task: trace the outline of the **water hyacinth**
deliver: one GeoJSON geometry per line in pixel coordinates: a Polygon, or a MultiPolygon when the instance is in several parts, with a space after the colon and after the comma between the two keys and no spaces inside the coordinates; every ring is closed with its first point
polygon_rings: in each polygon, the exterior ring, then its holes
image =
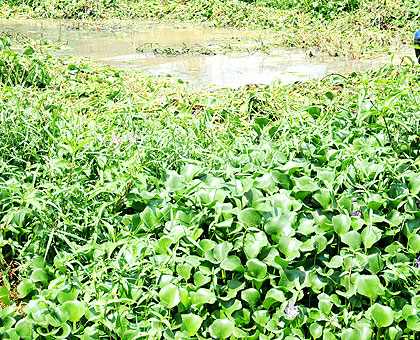
{"type": "Polygon", "coordinates": [[[362,218],[362,214],[360,210],[357,210],[350,212],[350,216],[362,218]]]}
{"type": "Polygon", "coordinates": [[[289,320],[294,319],[299,313],[299,309],[298,307],[293,305],[292,301],[289,301],[289,303],[285,310],[285,318],[289,320]]]}
{"type": "Polygon", "coordinates": [[[420,256],[416,259],[415,260],[414,267],[416,268],[420,268],[420,256]]]}

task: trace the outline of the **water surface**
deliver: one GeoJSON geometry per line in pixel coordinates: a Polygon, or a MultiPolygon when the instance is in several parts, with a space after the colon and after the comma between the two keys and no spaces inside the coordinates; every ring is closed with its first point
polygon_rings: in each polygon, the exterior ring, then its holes
{"type": "MultiPolygon", "coordinates": [[[[275,41],[275,33],[261,31],[218,29],[201,26],[172,26],[143,23],[127,25],[119,24],[109,30],[105,30],[94,24],[74,21],[46,20],[21,20],[0,20],[0,31],[22,33],[34,39],[41,39],[62,45],[63,49],[54,53],[87,57],[110,65],[144,69],[154,75],[169,75],[199,87],[208,85],[234,87],[258,83],[266,84],[277,81],[285,84],[317,78],[333,73],[361,72],[391,60],[391,56],[383,55],[369,59],[360,59],[334,58],[325,56],[309,57],[303,50],[293,49],[284,49],[273,51],[269,54],[261,53],[249,53],[260,47],[265,40],[275,41]],[[190,55],[165,56],[138,52],[146,46],[156,46],[178,50],[188,46],[231,46],[235,54],[202,55],[198,54],[190,55]]],[[[405,54],[414,58],[414,53],[411,49],[405,48],[395,52],[393,60],[397,64],[405,54]]]]}

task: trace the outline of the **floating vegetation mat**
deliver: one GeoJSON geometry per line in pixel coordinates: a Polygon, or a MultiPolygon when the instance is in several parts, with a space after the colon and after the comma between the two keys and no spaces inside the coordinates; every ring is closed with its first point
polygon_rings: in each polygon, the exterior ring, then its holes
{"type": "Polygon", "coordinates": [[[3,48],[0,54],[0,248],[3,258],[19,262],[17,278],[8,276],[8,265],[2,267],[0,294],[0,339],[340,339],[412,339],[420,329],[420,178],[419,169],[420,123],[419,67],[411,65],[388,65],[362,74],[332,75],[318,81],[290,85],[248,86],[236,90],[226,89],[195,92],[181,85],[130,70],[120,70],[75,58],[57,58],[37,53],[28,46],[20,53],[3,48]]]}

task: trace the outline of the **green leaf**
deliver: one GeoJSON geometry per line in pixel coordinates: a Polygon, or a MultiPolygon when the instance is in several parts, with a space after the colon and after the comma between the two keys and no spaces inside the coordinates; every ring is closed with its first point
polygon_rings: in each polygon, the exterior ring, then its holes
{"type": "Polygon", "coordinates": [[[241,298],[242,300],[247,302],[251,307],[255,307],[260,300],[260,294],[257,290],[253,288],[249,288],[241,292],[241,298]]]}
{"type": "Polygon", "coordinates": [[[228,271],[243,271],[243,267],[240,258],[235,255],[227,257],[225,260],[224,259],[220,265],[221,268],[228,271]]]}
{"type": "Polygon", "coordinates": [[[367,226],[369,227],[365,227],[361,233],[362,240],[364,244],[366,249],[372,248],[373,244],[374,244],[380,240],[382,235],[382,231],[381,230],[377,228],[372,226],[367,226]]]}
{"type": "Polygon", "coordinates": [[[314,339],[320,338],[321,337],[323,332],[323,328],[320,324],[316,323],[312,323],[309,328],[310,333],[314,339]]]}
{"type": "Polygon", "coordinates": [[[73,300],[75,301],[66,301],[63,305],[63,307],[67,308],[69,312],[69,320],[72,322],[76,322],[80,320],[83,315],[84,315],[86,310],[85,303],[81,301],[73,300]]]}
{"type": "Polygon", "coordinates": [[[22,54],[28,56],[34,53],[35,52],[33,48],[31,46],[27,45],[25,46],[24,46],[22,54]]]}
{"type": "Polygon", "coordinates": [[[367,297],[374,301],[379,296],[377,295],[382,295],[384,290],[382,285],[380,282],[379,278],[375,275],[359,275],[356,282],[357,290],[358,293],[367,297]]]}
{"type": "Polygon", "coordinates": [[[255,258],[247,261],[247,271],[248,275],[252,278],[258,279],[258,280],[266,278],[267,268],[266,264],[255,258]]]}
{"type": "Polygon", "coordinates": [[[234,322],[228,319],[217,319],[209,326],[210,335],[215,338],[225,339],[231,336],[233,332],[234,326],[234,322]]]}
{"type": "Polygon", "coordinates": [[[341,235],[341,241],[347,245],[352,249],[355,250],[361,247],[362,238],[360,234],[356,231],[350,231],[341,235]]]}
{"type": "Polygon", "coordinates": [[[380,254],[376,253],[375,253],[373,254],[372,254],[367,257],[369,266],[369,270],[372,274],[376,274],[384,268],[384,262],[380,254]]]}
{"type": "Polygon", "coordinates": [[[160,300],[166,304],[168,308],[172,308],[178,305],[180,301],[180,293],[178,287],[173,284],[169,284],[165,286],[160,290],[159,295],[160,300]]]}
{"type": "Polygon", "coordinates": [[[46,272],[42,269],[35,269],[33,273],[31,275],[31,277],[30,277],[33,282],[40,282],[44,285],[47,285],[48,283],[48,276],[46,272]]]}
{"type": "Polygon", "coordinates": [[[412,330],[415,331],[420,331],[420,319],[418,315],[419,314],[415,314],[407,317],[407,328],[412,330]]]}
{"type": "Polygon", "coordinates": [[[280,237],[278,247],[281,253],[285,255],[287,259],[292,259],[300,256],[300,252],[299,251],[300,247],[303,243],[295,238],[285,237],[280,237]]]}
{"type": "Polygon", "coordinates": [[[187,314],[189,315],[182,316],[183,321],[183,325],[185,329],[188,333],[190,337],[194,336],[198,331],[200,328],[203,321],[203,320],[200,316],[192,314],[187,314]]]}
{"type": "Polygon", "coordinates": [[[0,300],[3,304],[8,305],[10,305],[10,290],[3,286],[1,286],[0,289],[0,300]]]}
{"type": "Polygon", "coordinates": [[[353,328],[349,328],[342,332],[341,339],[344,340],[359,340],[363,339],[362,334],[359,330],[353,328]]]}
{"type": "Polygon", "coordinates": [[[16,333],[23,339],[29,339],[27,340],[33,339],[33,332],[32,323],[30,322],[26,319],[21,319],[21,320],[17,322],[15,327],[16,329],[16,333]]]}
{"type": "Polygon", "coordinates": [[[341,235],[347,233],[350,229],[351,223],[351,219],[349,216],[342,214],[341,215],[333,216],[332,221],[334,227],[334,231],[339,235],[341,235]]]}
{"type": "Polygon", "coordinates": [[[248,208],[241,211],[238,216],[239,221],[243,223],[246,227],[257,227],[261,222],[262,217],[261,216],[259,212],[254,209],[250,208],[248,208]]]}
{"type": "Polygon", "coordinates": [[[207,303],[208,304],[212,304],[216,301],[216,297],[214,292],[208,289],[204,288],[200,288],[195,292],[191,292],[192,300],[193,304],[203,304],[207,303]]]}
{"type": "Polygon", "coordinates": [[[258,310],[253,313],[252,318],[256,323],[262,326],[265,326],[270,320],[270,314],[265,310],[258,310]]]}
{"type": "Polygon", "coordinates": [[[27,296],[29,293],[35,289],[35,285],[34,284],[31,280],[27,279],[23,279],[17,288],[18,293],[23,297],[27,296]]]}
{"type": "Polygon", "coordinates": [[[420,252],[420,236],[419,234],[415,234],[411,236],[408,243],[409,247],[416,253],[420,252]]]}
{"type": "Polygon", "coordinates": [[[420,192],[420,176],[415,176],[410,179],[408,187],[411,193],[418,195],[420,192]]]}
{"type": "Polygon", "coordinates": [[[270,235],[283,236],[292,236],[295,234],[295,230],[293,229],[292,225],[295,221],[296,213],[292,212],[284,212],[279,216],[271,217],[264,226],[265,232],[270,235]]]}
{"type": "Polygon", "coordinates": [[[377,327],[387,327],[391,325],[393,323],[394,319],[394,314],[393,310],[389,307],[385,306],[375,303],[370,309],[372,317],[377,327]]]}

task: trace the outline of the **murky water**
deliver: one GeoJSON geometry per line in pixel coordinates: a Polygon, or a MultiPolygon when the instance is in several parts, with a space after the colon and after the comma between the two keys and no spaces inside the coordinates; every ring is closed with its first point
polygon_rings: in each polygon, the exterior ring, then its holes
{"type": "MultiPolygon", "coordinates": [[[[322,57],[310,57],[300,50],[285,49],[272,52],[268,55],[262,53],[248,54],[244,52],[259,46],[266,39],[275,39],[273,33],[242,30],[212,29],[198,26],[188,27],[173,27],[151,24],[124,26],[119,25],[111,31],[99,30],[92,23],[88,29],[83,23],[67,21],[29,20],[22,21],[0,20],[0,31],[22,33],[34,39],[41,39],[63,45],[64,49],[56,53],[87,57],[112,65],[125,67],[142,68],[155,75],[170,75],[196,86],[205,86],[209,85],[235,87],[256,83],[267,84],[276,81],[283,83],[290,83],[322,77],[331,73],[360,72],[389,61],[392,56],[381,56],[377,58],[358,60],[322,57]],[[155,56],[150,53],[139,53],[138,49],[149,44],[177,49],[187,46],[199,45],[206,46],[227,45],[243,52],[237,55],[212,55],[155,56]]],[[[404,55],[414,57],[412,49],[405,49],[397,52],[394,57],[394,62],[399,62],[404,55]]]]}

